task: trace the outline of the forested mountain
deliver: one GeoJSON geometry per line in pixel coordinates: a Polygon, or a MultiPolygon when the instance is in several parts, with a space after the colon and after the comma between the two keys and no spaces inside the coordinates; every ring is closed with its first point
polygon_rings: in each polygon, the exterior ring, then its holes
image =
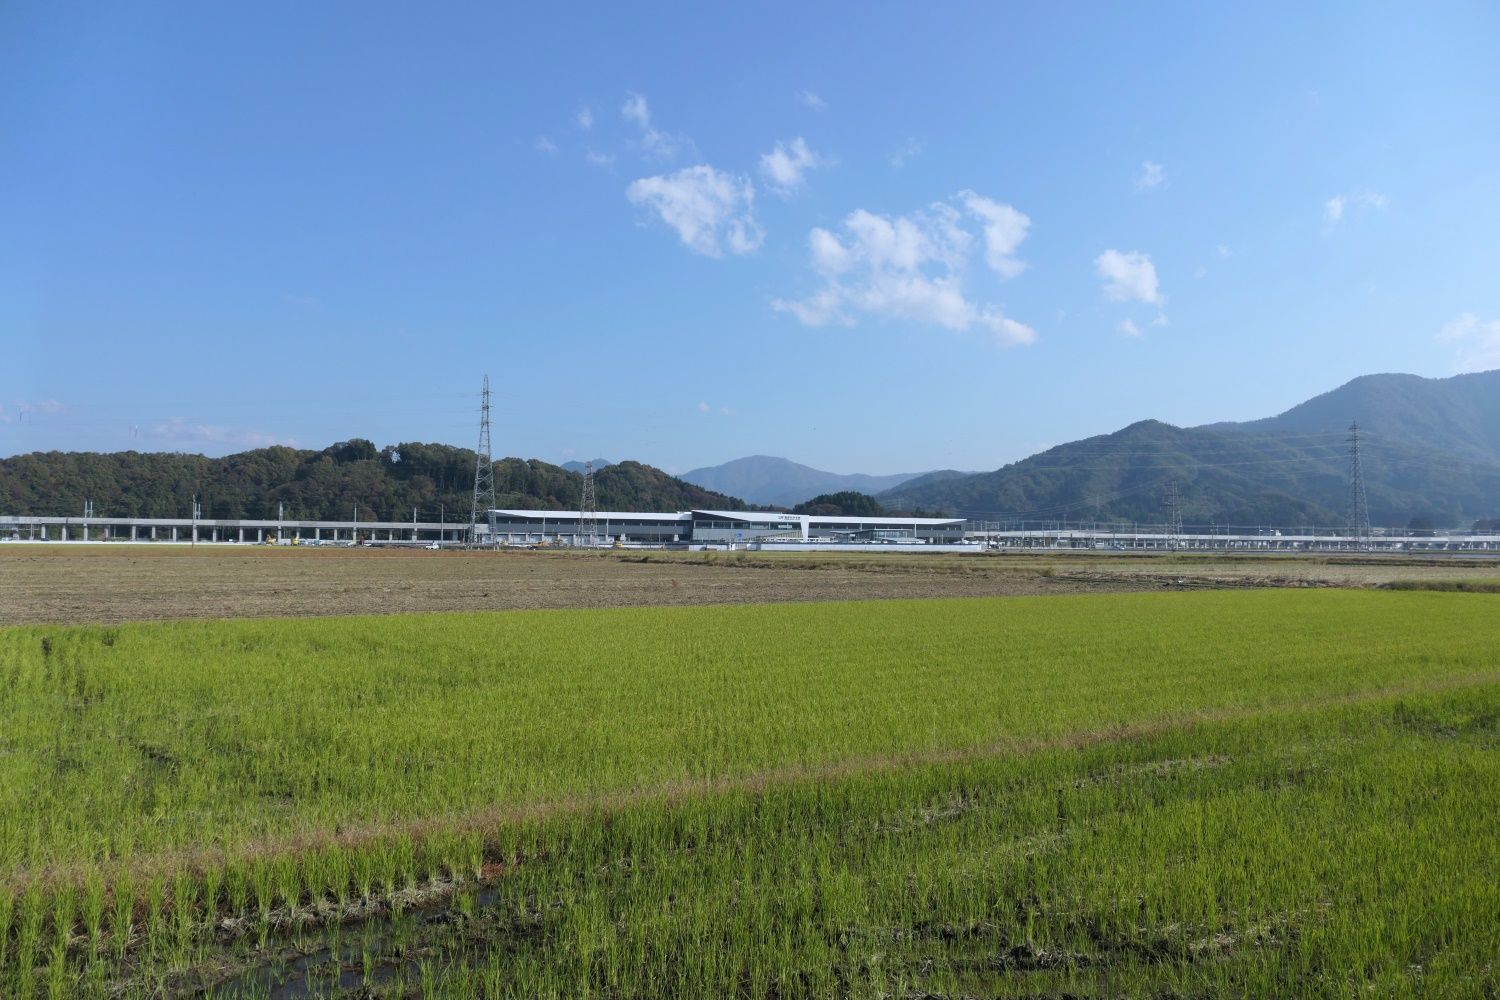
{"type": "Polygon", "coordinates": [[[1165,519],[1164,500],[1174,480],[1183,494],[1183,517],[1188,524],[1287,525],[1342,526],[1348,501],[1348,424],[1357,419],[1361,426],[1362,457],[1372,523],[1396,528],[1424,518],[1439,526],[1465,526],[1500,512],[1500,371],[1438,380],[1404,375],[1379,375],[1358,379],[1275,417],[1253,422],[1180,428],[1154,421],[1139,422],[1117,432],[1063,445],[992,472],[957,477],[941,474],[914,479],[878,496],[887,507],[922,507],[987,519],[1140,521],[1160,523],[1165,519]]]}
{"type": "Polygon", "coordinates": [[[1366,432],[1384,439],[1490,464],[1500,464],[1500,370],[1431,379],[1405,374],[1379,374],[1360,377],[1274,417],[1248,422],[1209,425],[1211,429],[1227,429],[1261,433],[1312,432],[1343,432],[1355,418],[1366,432]]]}
{"type": "Polygon", "coordinates": [[[913,473],[884,475],[842,474],[823,471],[779,457],[756,455],[730,461],[717,466],[694,469],[680,477],[705,488],[744,497],[754,503],[790,507],[817,495],[851,491],[874,493],[895,487],[917,476],[913,473]]]}
{"type": "MultiPolygon", "coordinates": [[[[317,451],[270,447],[218,458],[176,453],[33,453],[0,460],[0,513],[65,516],[81,514],[85,500],[93,500],[96,516],[182,517],[190,514],[193,495],[197,495],[205,518],[276,518],[279,503],[286,519],[350,519],[357,504],[361,520],[410,520],[416,507],[424,519],[435,519],[442,510],[449,519],[466,520],[470,511],[476,453],[446,445],[409,442],[382,448],[358,438],[317,451]]],[[[598,509],[671,511],[694,507],[733,508],[744,506],[740,500],[694,486],[657,469],[634,462],[620,462],[595,472],[598,509]]],[[[494,464],[498,506],[550,509],[578,509],[582,475],[541,461],[506,458],[494,464]]]]}

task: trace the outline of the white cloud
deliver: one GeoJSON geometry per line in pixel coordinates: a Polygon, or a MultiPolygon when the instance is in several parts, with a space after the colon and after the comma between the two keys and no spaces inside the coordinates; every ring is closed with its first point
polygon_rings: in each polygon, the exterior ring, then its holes
{"type": "Polygon", "coordinates": [[[1105,297],[1114,301],[1135,301],[1160,305],[1164,300],[1159,290],[1157,273],[1149,255],[1138,251],[1125,252],[1109,249],[1096,258],[1095,262],[1097,274],[1105,281],[1104,290],[1105,297]]]}
{"type": "Polygon", "coordinates": [[[1328,199],[1323,205],[1323,217],[1326,226],[1332,227],[1342,221],[1348,209],[1357,208],[1383,211],[1389,206],[1389,198],[1383,194],[1372,191],[1362,191],[1353,193],[1336,195],[1328,199]]]}
{"type": "MultiPolygon", "coordinates": [[[[1031,344],[1037,337],[1033,328],[1007,317],[998,306],[975,302],[966,295],[963,279],[978,240],[961,225],[965,217],[949,203],[939,202],[909,216],[885,217],[859,208],[844,219],[839,233],[815,227],[808,236],[810,266],[824,284],[815,294],[801,300],[773,300],[772,308],[793,314],[803,324],[816,327],[834,323],[853,326],[860,317],[908,321],[957,331],[982,330],[1004,345],[1031,344]]],[[[956,197],[967,206],[972,199],[999,208],[1009,208],[967,191],[956,197]]],[[[998,224],[977,210],[974,214],[986,223],[986,243],[990,226],[998,224]]],[[[1009,229],[998,245],[1015,249],[1009,229]]]]}
{"type": "Polygon", "coordinates": [[[796,94],[796,98],[803,106],[816,111],[827,110],[827,103],[820,95],[813,91],[805,88],[796,94]]]}
{"type": "Polygon", "coordinates": [[[908,138],[902,145],[888,155],[888,160],[892,166],[899,169],[923,152],[926,144],[915,138],[908,138]]]}
{"type": "Polygon", "coordinates": [[[1150,161],[1144,161],[1135,179],[1135,187],[1137,191],[1144,191],[1153,189],[1163,184],[1166,180],[1163,166],[1150,161]]]}
{"type": "Polygon", "coordinates": [[[586,105],[580,108],[575,116],[575,122],[580,129],[586,131],[591,130],[594,124],[594,117],[591,108],[586,105]]]}
{"type": "Polygon", "coordinates": [[[706,414],[712,412],[712,408],[708,402],[704,401],[700,401],[697,405],[698,412],[706,414]]]}
{"type": "Polygon", "coordinates": [[[1008,205],[981,196],[970,190],[964,190],[958,196],[970,213],[983,221],[986,246],[986,263],[998,274],[1007,279],[1015,277],[1025,269],[1026,263],[1014,257],[1015,251],[1026,238],[1031,220],[1023,213],[1008,205]]]}
{"type": "Polygon", "coordinates": [[[628,122],[634,123],[643,130],[651,129],[650,110],[645,97],[639,93],[629,92],[621,110],[622,117],[628,122]]]}
{"type": "Polygon", "coordinates": [[[733,254],[744,254],[758,249],[765,235],[753,215],[754,187],[748,178],[719,171],[708,165],[697,165],[669,174],[638,179],[627,187],[627,196],[632,203],[652,208],[665,223],[675,229],[684,245],[701,254],[720,258],[726,249],[733,254]]]}
{"type": "Polygon", "coordinates": [[[1136,324],[1131,320],[1127,318],[1120,323],[1117,328],[1117,332],[1128,337],[1138,338],[1144,335],[1136,324]]]}
{"type": "Polygon", "coordinates": [[[1209,273],[1207,267],[1199,264],[1195,269],[1192,276],[1196,279],[1201,279],[1206,277],[1209,273]]]}
{"type": "Polygon", "coordinates": [[[555,143],[547,135],[541,135],[535,140],[534,147],[537,151],[549,155],[556,155],[559,150],[555,143]]]}
{"type": "Polygon", "coordinates": [[[772,188],[783,196],[788,196],[805,185],[805,174],[808,170],[828,165],[828,161],[810,149],[802,137],[798,137],[788,142],[778,141],[772,151],[760,157],[760,172],[772,188]]]}
{"type": "Polygon", "coordinates": [[[593,150],[588,150],[585,154],[585,159],[590,165],[602,167],[607,167],[612,166],[616,160],[615,154],[600,153],[593,150]]]}
{"type": "Polygon", "coordinates": [[[650,159],[671,160],[680,154],[696,149],[691,140],[684,136],[660,131],[654,126],[648,102],[644,96],[631,91],[620,109],[624,120],[637,126],[641,133],[637,145],[643,155],[650,159]]]}
{"type": "Polygon", "coordinates": [[[1226,259],[1232,256],[1232,249],[1225,244],[1220,243],[1216,245],[1216,252],[1219,258],[1226,259]]]}
{"type": "Polygon", "coordinates": [[[1437,335],[1437,342],[1455,346],[1455,369],[1460,372],[1486,371],[1500,368],[1500,320],[1482,321],[1474,313],[1466,312],[1444,325],[1437,335]]]}

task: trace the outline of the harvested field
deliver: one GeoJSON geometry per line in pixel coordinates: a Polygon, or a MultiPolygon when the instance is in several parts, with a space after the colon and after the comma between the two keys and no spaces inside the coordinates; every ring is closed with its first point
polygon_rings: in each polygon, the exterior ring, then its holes
{"type": "Polygon", "coordinates": [[[611,552],[581,553],[534,551],[469,552],[398,549],[296,549],[82,544],[63,546],[0,545],[0,624],[117,622],[156,619],[408,613],[412,612],[1002,596],[1240,587],[1380,586],[1395,581],[1494,579],[1497,560],[1347,557],[1148,555],[1057,552],[956,555],[916,554],[611,552]]]}

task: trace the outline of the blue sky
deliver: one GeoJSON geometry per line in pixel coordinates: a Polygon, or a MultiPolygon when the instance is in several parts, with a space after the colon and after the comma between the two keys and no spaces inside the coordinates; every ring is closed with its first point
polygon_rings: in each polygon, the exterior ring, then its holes
{"type": "Polygon", "coordinates": [[[611,5],[543,10],[551,5],[19,4],[0,5],[0,454],[42,449],[234,451],[276,441],[317,448],[346,437],[474,443],[481,375],[496,385],[495,452],[558,461],[579,457],[635,458],[677,471],[753,453],[779,454],[838,472],[991,469],[1047,446],[1151,417],[1184,424],[1267,416],[1363,373],[1397,370],[1433,376],[1500,366],[1500,14],[1496,5],[919,4],[611,5]]]}

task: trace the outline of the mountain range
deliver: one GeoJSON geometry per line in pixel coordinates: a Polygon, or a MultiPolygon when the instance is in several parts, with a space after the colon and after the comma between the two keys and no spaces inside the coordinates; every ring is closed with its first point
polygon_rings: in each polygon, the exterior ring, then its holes
{"type": "Polygon", "coordinates": [[[884,475],[842,474],[823,471],[782,458],[762,455],[756,455],[738,459],[715,466],[696,469],[683,474],[680,478],[710,490],[742,497],[753,503],[768,506],[791,507],[819,495],[850,491],[873,494],[894,488],[921,475],[917,473],[884,475]]]}
{"type": "Polygon", "coordinates": [[[1111,433],[1062,445],[991,472],[957,476],[941,473],[915,478],[877,496],[888,508],[923,508],[994,520],[1089,520],[1163,522],[1164,503],[1174,483],[1179,491],[1186,524],[1266,524],[1342,526],[1349,506],[1351,423],[1360,424],[1360,455],[1372,524],[1400,527],[1419,519],[1454,527],[1500,513],[1500,370],[1433,380],[1399,373],[1364,376],[1268,419],[1182,428],[1147,419],[1111,433]]]}
{"type": "MultiPolygon", "coordinates": [[[[1146,419],[1117,431],[1065,444],[990,472],[943,471],[885,476],[831,474],[780,458],[753,456],[677,476],[638,462],[594,461],[599,510],[671,510],[796,505],[822,493],[870,492],[889,510],[959,515],[984,520],[1163,522],[1165,500],[1176,488],[1185,524],[1343,526],[1349,502],[1351,422],[1358,421],[1361,460],[1372,524],[1399,527],[1418,521],[1453,527],[1500,516],[1500,370],[1437,379],[1398,374],[1367,375],[1267,419],[1184,428],[1146,419]]],[[[218,458],[176,453],[33,453],[0,460],[0,514],[76,515],[90,499],[98,516],[183,516],[196,494],[209,518],[345,518],[357,505],[364,517],[405,521],[414,510],[465,519],[471,505],[475,452],[446,445],[410,442],[382,447],[356,438],[314,451],[275,446],[218,458]]],[[[576,510],[582,486],[581,463],[556,464],[507,457],[493,466],[499,506],[576,510]]]]}

